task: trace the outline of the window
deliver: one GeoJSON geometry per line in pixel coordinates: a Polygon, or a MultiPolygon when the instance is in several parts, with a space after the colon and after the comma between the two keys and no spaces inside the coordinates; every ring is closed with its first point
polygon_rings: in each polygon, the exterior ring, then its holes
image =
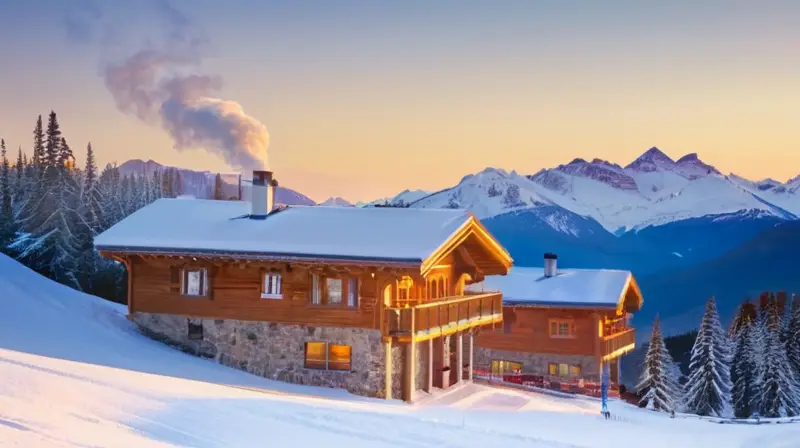
{"type": "Polygon", "coordinates": [[[340,305],[342,302],[342,292],[343,288],[342,284],[342,280],[338,278],[326,278],[326,285],[328,304],[331,305],[340,305]]]}
{"type": "Polygon", "coordinates": [[[322,342],[306,342],[305,347],[305,367],[311,369],[326,369],[327,363],[327,358],[326,343],[322,342]]]}
{"type": "Polygon", "coordinates": [[[548,363],[548,373],[550,376],[569,377],[576,377],[580,376],[581,370],[580,366],[565,364],[567,363],[548,363]]]}
{"type": "Polygon", "coordinates": [[[517,362],[508,361],[502,360],[493,360],[491,363],[491,372],[493,375],[518,374],[522,372],[522,364],[517,362]]]}
{"type": "Polygon", "coordinates": [[[202,320],[198,320],[194,321],[190,319],[187,319],[188,332],[187,336],[189,340],[201,340],[204,338],[203,333],[203,327],[202,320]]]}
{"type": "Polygon", "coordinates": [[[348,292],[347,307],[358,307],[359,284],[358,279],[354,278],[350,278],[348,285],[348,292]]]}
{"type": "Polygon", "coordinates": [[[208,295],[208,273],[206,268],[188,268],[183,270],[182,293],[183,295],[188,296],[202,297],[208,295]]]}
{"type": "Polygon", "coordinates": [[[280,273],[270,272],[265,274],[264,273],[261,297],[263,299],[282,299],[282,277],[280,273]]]}
{"type": "Polygon", "coordinates": [[[328,370],[336,370],[349,371],[351,368],[351,347],[348,345],[328,344],[328,370]]]}
{"type": "Polygon", "coordinates": [[[357,278],[347,277],[327,277],[317,274],[312,274],[311,297],[311,305],[324,305],[353,308],[358,308],[359,304],[359,283],[357,278]]]}
{"type": "Polygon", "coordinates": [[[575,336],[575,325],[573,321],[568,319],[552,319],[549,323],[550,328],[549,333],[551,338],[571,338],[575,336]]]}
{"type": "Polygon", "coordinates": [[[351,369],[351,346],[338,344],[330,344],[323,342],[306,342],[305,347],[305,368],[312,369],[348,371],[351,369]]]}

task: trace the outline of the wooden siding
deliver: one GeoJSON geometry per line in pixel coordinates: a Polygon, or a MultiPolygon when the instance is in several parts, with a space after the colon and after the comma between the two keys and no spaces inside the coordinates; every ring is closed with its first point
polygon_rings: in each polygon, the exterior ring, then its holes
{"type": "Polygon", "coordinates": [[[544,308],[504,307],[504,319],[503,328],[499,328],[495,331],[482,331],[476,341],[478,347],[500,350],[534,353],[547,353],[569,355],[599,355],[601,339],[599,335],[599,320],[605,317],[612,317],[615,312],[600,310],[579,310],[544,308]],[[550,321],[553,319],[574,321],[574,335],[570,337],[550,337],[550,321]]]}
{"type": "Polygon", "coordinates": [[[133,273],[131,287],[130,312],[167,313],[207,318],[264,321],[283,323],[370,328],[379,328],[382,305],[378,298],[382,296],[382,285],[394,281],[394,276],[383,272],[377,272],[374,278],[365,270],[344,271],[346,275],[356,276],[360,282],[359,306],[355,308],[311,305],[311,271],[306,267],[275,265],[253,263],[245,264],[226,263],[214,265],[197,262],[189,264],[177,259],[146,259],[131,256],[130,263],[133,273]],[[205,267],[209,269],[211,297],[185,297],[171,284],[171,267],[205,267]],[[283,299],[261,299],[262,273],[272,269],[279,269],[282,274],[282,285],[283,299]]]}

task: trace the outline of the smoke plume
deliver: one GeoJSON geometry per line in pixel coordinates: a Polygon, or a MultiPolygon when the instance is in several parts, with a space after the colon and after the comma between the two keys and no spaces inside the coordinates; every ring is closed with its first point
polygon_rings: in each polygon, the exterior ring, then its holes
{"type": "Polygon", "coordinates": [[[221,156],[231,168],[243,171],[268,168],[268,153],[269,135],[265,126],[254,118],[246,114],[237,102],[218,98],[223,84],[221,78],[198,73],[207,49],[207,40],[183,14],[173,8],[164,0],[159,0],[156,7],[166,32],[163,41],[148,46],[117,62],[107,64],[101,71],[106,87],[112,95],[119,110],[137,117],[147,123],[161,126],[170,134],[176,149],[202,149],[221,156]]]}

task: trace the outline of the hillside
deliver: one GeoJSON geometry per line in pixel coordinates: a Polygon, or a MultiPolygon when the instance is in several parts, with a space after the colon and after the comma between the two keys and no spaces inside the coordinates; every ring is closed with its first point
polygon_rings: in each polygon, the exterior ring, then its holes
{"type": "MultiPolygon", "coordinates": [[[[197,171],[166,166],[152,160],[145,161],[134,159],[125,162],[118,167],[121,176],[141,175],[152,176],[155,171],[163,171],[167,169],[177,169],[181,174],[183,193],[202,199],[211,198],[216,174],[208,171],[197,171]]],[[[276,201],[281,204],[296,205],[312,205],[316,203],[306,196],[292,189],[279,185],[276,191],[276,201]]],[[[228,198],[238,197],[238,176],[234,174],[228,174],[222,173],[223,187],[223,197],[228,198]]],[[[244,190],[249,188],[249,175],[244,175],[242,185],[244,190]]],[[[243,190],[243,196],[248,194],[243,190]]]]}
{"type": "Polygon", "coordinates": [[[674,334],[696,328],[702,314],[705,299],[711,295],[715,295],[721,317],[725,323],[729,322],[739,304],[747,297],[756,297],[764,290],[782,290],[800,293],[800,277],[797,273],[797,260],[800,253],[800,222],[794,221],[778,224],[757,235],[752,239],[714,259],[690,268],[660,273],[640,278],[639,282],[647,303],[634,319],[638,322],[649,323],[657,311],[661,315],[663,327],[667,333],[674,334]],[[646,306],[652,302],[658,306],[646,306]]]}
{"type": "Polygon", "coordinates": [[[598,416],[599,402],[589,399],[555,397],[473,385],[423,404],[411,405],[352,396],[340,390],[286,384],[267,380],[182,353],[142,336],[125,317],[125,308],[53,283],[4,256],[0,256],[0,444],[29,447],[54,446],[223,447],[274,446],[320,445],[359,447],[457,447],[612,448],[639,447],[645,439],[650,447],[699,447],[758,443],[762,448],[788,448],[800,430],[800,425],[761,426],[717,425],[694,419],[673,419],[612,401],[609,407],[618,420],[607,421],[598,416]]]}

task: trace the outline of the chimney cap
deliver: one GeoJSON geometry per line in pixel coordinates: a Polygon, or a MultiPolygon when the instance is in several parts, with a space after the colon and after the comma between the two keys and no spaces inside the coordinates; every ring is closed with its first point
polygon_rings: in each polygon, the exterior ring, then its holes
{"type": "Polygon", "coordinates": [[[273,175],[272,171],[264,170],[253,170],[252,175],[253,179],[252,180],[253,185],[260,186],[266,186],[271,185],[273,179],[273,175]]]}
{"type": "Polygon", "coordinates": [[[557,254],[548,252],[544,254],[544,259],[550,259],[554,260],[558,259],[557,254]]]}

